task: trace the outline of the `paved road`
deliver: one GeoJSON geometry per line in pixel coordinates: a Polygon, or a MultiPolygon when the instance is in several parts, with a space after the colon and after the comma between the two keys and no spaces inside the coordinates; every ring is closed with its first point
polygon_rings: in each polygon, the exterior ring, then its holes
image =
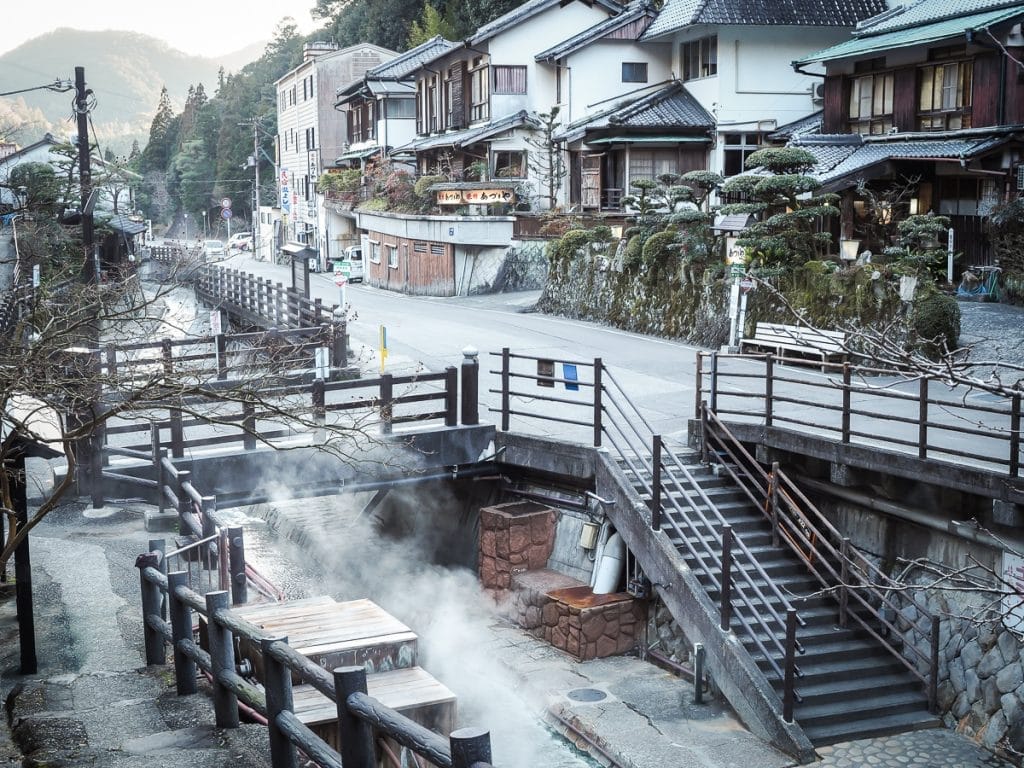
{"type": "MultiPolygon", "coordinates": [[[[348,327],[366,371],[376,370],[380,362],[376,355],[379,326],[387,327],[388,351],[387,370],[396,373],[413,372],[418,366],[434,372],[462,362],[461,350],[468,345],[479,349],[482,374],[481,390],[498,387],[497,376],[485,373],[498,367],[498,358],[487,355],[506,347],[519,354],[586,361],[600,356],[636,405],[665,437],[684,436],[687,419],[693,412],[693,377],[697,348],[679,342],[645,336],[595,324],[543,315],[531,311],[540,292],[447,298],[407,296],[357,284],[347,287],[347,299],[354,317],[348,327]]],[[[290,284],[288,268],[257,261],[244,254],[235,254],[222,265],[290,284]]],[[[338,303],[339,291],[333,281],[333,274],[310,274],[312,296],[332,305],[338,303]]],[[[591,393],[585,388],[575,393],[557,389],[555,395],[587,403],[591,393]]],[[[534,403],[529,406],[566,415],[567,407],[534,403]]],[[[481,391],[482,405],[497,407],[497,396],[481,391]]],[[[551,426],[533,420],[531,428],[535,433],[551,426]]],[[[578,429],[577,439],[586,440],[587,431],[578,429]]],[[[532,381],[521,385],[532,389],[532,381]]]]}

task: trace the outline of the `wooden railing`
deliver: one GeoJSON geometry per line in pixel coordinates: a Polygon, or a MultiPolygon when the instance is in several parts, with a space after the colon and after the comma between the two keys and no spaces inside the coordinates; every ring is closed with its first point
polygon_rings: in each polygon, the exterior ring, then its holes
{"type": "Polygon", "coordinates": [[[966,464],[1020,478],[1021,458],[1021,392],[1008,397],[979,396],[965,387],[952,387],[939,377],[922,375],[909,379],[895,377],[892,371],[842,363],[826,363],[824,368],[830,375],[822,376],[781,365],[774,355],[727,355],[699,351],[697,358],[695,414],[705,399],[713,412],[727,421],[763,423],[766,427],[790,427],[848,445],[860,443],[873,449],[906,453],[925,460],[966,464]]]}
{"type": "Polygon", "coordinates": [[[253,322],[260,319],[262,327],[274,327],[279,329],[316,327],[327,321],[331,310],[323,307],[320,299],[310,299],[280,283],[244,272],[213,265],[205,265],[200,268],[195,288],[197,299],[208,305],[221,307],[244,321],[253,322]]]}
{"type": "Polygon", "coordinates": [[[179,695],[196,694],[198,668],[210,675],[216,726],[220,728],[238,728],[240,704],[256,712],[268,727],[271,765],[275,768],[297,768],[297,748],[323,768],[349,768],[376,764],[373,729],[394,740],[440,768],[491,768],[490,733],[472,727],[454,731],[446,738],[431,731],[368,695],[364,667],[341,667],[329,673],[288,645],[286,638],[274,637],[231,612],[227,591],[206,592],[205,596],[189,589],[185,572],[161,573],[161,551],[151,551],[139,556],[135,564],[140,569],[146,665],[165,665],[167,643],[172,647],[176,688],[179,695]],[[313,686],[336,705],[341,755],[300,720],[293,710],[292,675],[313,686]],[[259,646],[263,662],[263,687],[254,684],[237,672],[234,639],[244,638],[259,646]],[[193,611],[206,618],[205,648],[196,642],[193,626],[193,611]],[[166,598],[168,621],[162,608],[166,598]]]}

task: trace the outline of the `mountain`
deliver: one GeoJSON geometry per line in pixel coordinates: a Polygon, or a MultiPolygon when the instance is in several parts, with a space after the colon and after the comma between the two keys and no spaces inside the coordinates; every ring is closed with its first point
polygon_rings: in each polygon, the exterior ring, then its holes
{"type": "MultiPolygon", "coordinates": [[[[49,83],[57,79],[74,80],[74,66],[84,66],[87,85],[93,92],[96,102],[92,117],[101,143],[119,154],[127,151],[133,138],[145,144],[162,85],[166,85],[176,110],[180,110],[190,85],[202,83],[209,94],[216,92],[219,68],[234,72],[261,55],[264,43],[258,43],[215,59],[185,54],[150,36],[124,31],[87,31],[60,28],[35,38],[0,56],[0,93],[49,83]]],[[[42,90],[0,99],[0,131],[13,124],[27,126],[14,138],[21,143],[29,143],[47,130],[60,137],[75,131],[72,115],[73,92],[58,93],[42,90]]]]}

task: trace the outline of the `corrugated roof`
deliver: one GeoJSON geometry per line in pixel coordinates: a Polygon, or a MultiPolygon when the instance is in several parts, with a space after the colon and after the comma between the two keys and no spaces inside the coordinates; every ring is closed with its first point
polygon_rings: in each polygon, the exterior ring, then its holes
{"type": "Polygon", "coordinates": [[[464,147],[491,137],[499,133],[527,124],[534,128],[540,128],[539,122],[524,110],[517,112],[483,125],[470,128],[416,139],[409,143],[396,149],[396,153],[404,153],[410,151],[422,151],[446,146],[457,147],[464,147]]]}
{"type": "MultiPolygon", "coordinates": [[[[538,14],[551,8],[563,5],[572,0],[529,0],[529,1],[484,25],[478,28],[469,40],[470,45],[477,45],[514,26],[538,14]]],[[[623,6],[613,0],[593,0],[593,4],[601,7],[613,14],[618,14],[623,10],[623,6]]]]}
{"type": "Polygon", "coordinates": [[[535,61],[554,61],[572,53],[584,47],[591,42],[599,39],[612,32],[645,16],[654,17],[655,13],[643,0],[634,0],[624,12],[603,21],[536,55],[535,61]]]}
{"type": "Polygon", "coordinates": [[[367,71],[365,79],[398,80],[409,77],[423,65],[432,61],[447,53],[461,44],[451,41],[440,36],[436,36],[390,60],[367,71]]]}
{"type": "Polygon", "coordinates": [[[1014,8],[1005,8],[945,19],[904,29],[869,35],[863,34],[805,57],[797,65],[865,55],[905,47],[920,45],[963,36],[966,30],[977,30],[1024,15],[1024,4],[1017,3],[1014,8]]]}
{"type": "Polygon", "coordinates": [[[772,25],[838,27],[854,27],[858,22],[886,11],[886,0],[774,0],[770,3],[763,0],[667,0],[642,39],[647,40],[672,33],[690,25],[772,25]]]}

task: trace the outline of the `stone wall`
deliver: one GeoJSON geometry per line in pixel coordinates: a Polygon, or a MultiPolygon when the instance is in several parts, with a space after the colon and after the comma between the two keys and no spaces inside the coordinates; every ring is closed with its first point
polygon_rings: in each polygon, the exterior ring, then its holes
{"type": "Polygon", "coordinates": [[[547,507],[531,501],[507,503],[480,509],[480,542],[479,573],[481,584],[485,589],[502,591],[510,589],[512,574],[545,568],[553,547],[556,517],[556,513],[547,507]]]}
{"type": "MultiPolygon", "coordinates": [[[[922,590],[915,593],[916,600],[940,618],[938,704],[944,723],[987,747],[1009,755],[1024,752],[1024,646],[1018,636],[1004,627],[999,619],[984,621],[976,617],[979,611],[956,598],[956,594],[922,590]]],[[[915,642],[921,651],[931,654],[917,628],[920,622],[918,611],[911,606],[904,609],[898,623],[907,642],[915,642]]]]}

